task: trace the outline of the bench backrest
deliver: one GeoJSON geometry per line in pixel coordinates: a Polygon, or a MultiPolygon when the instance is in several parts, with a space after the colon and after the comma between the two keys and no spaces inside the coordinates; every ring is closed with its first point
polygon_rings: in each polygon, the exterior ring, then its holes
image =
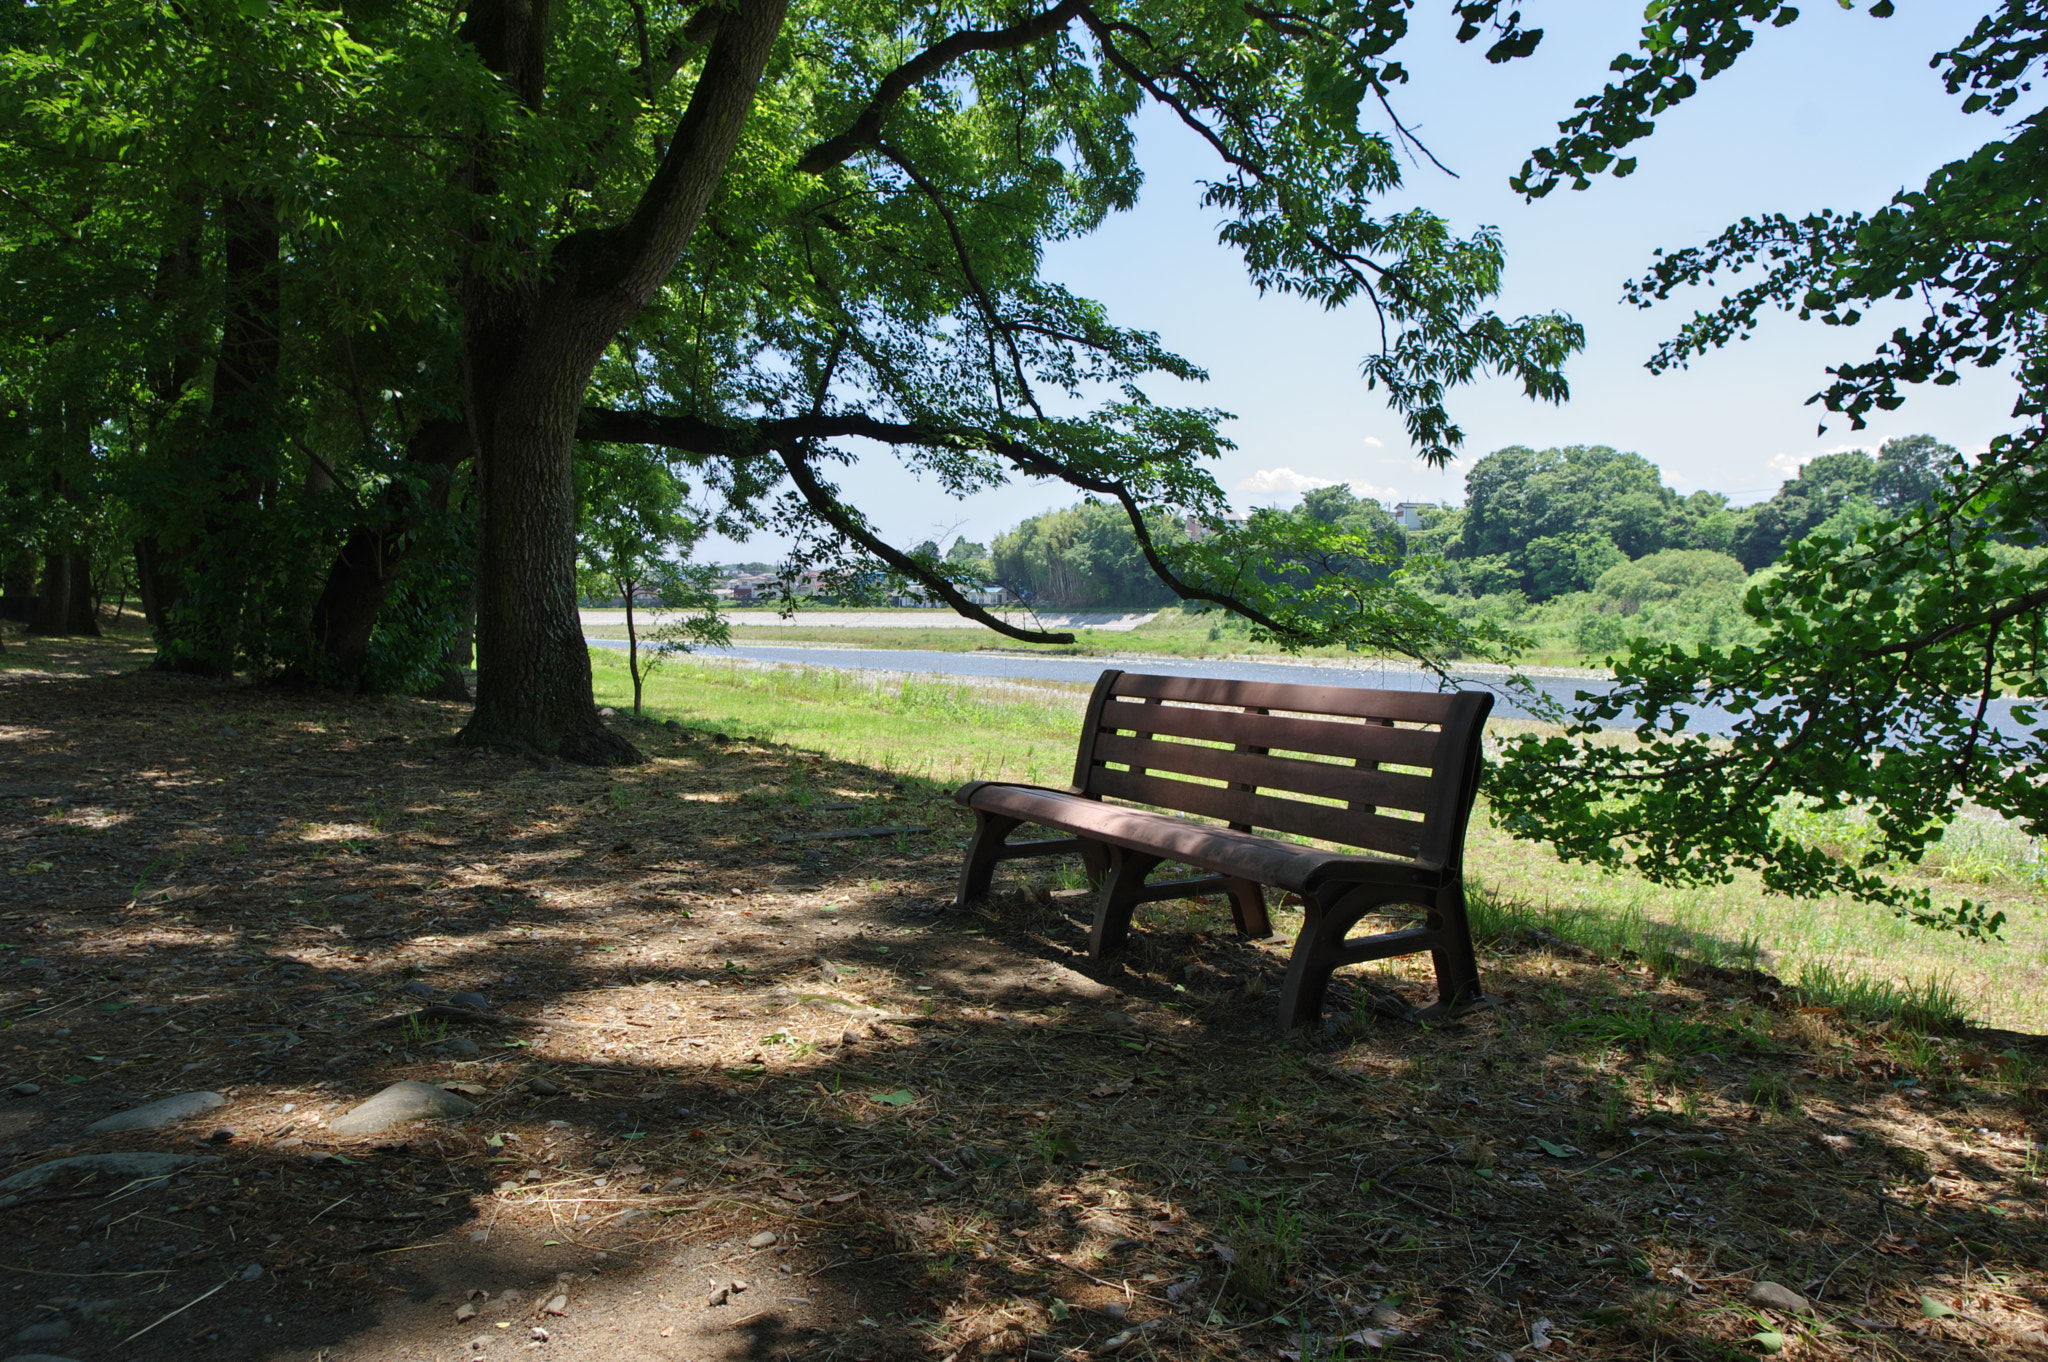
{"type": "Polygon", "coordinates": [[[1479,774],[1482,730],[1494,697],[1480,690],[1440,693],[1170,676],[1104,671],[1090,700],[1072,784],[1083,793],[1218,819],[1235,828],[1289,833],[1447,867],[1458,861],[1479,774]]]}

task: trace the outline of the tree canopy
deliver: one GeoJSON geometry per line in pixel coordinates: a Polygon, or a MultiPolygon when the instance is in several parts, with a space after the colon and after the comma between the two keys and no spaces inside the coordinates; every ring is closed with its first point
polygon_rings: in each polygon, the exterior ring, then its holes
{"type": "MultiPolygon", "coordinates": [[[[660,447],[711,501],[712,524],[729,535],[774,529],[797,539],[797,565],[843,575],[896,574],[1006,634],[1054,638],[992,618],[958,590],[968,568],[887,543],[837,487],[836,469],[883,450],[956,495],[1023,478],[1056,478],[1125,515],[1150,569],[1174,594],[1224,604],[1290,642],[1343,636],[1432,657],[1482,643],[1387,583],[1330,597],[1274,590],[1254,560],[1311,561],[1357,547],[1333,525],[1292,523],[1234,542],[1205,460],[1226,446],[1220,412],[1155,403],[1144,384],[1201,371],[1041,272],[1042,248],[1133,204],[1140,180],[1132,123],[1145,104],[1161,106],[1210,146],[1217,169],[1202,193],[1255,285],[1369,313],[1361,364],[1428,459],[1445,460],[1462,440],[1447,395],[1480,374],[1507,375],[1535,399],[1559,400],[1581,329],[1561,314],[1506,318],[1488,309],[1504,268],[1497,234],[1459,235],[1435,213],[1375,206],[1400,190],[1408,138],[1394,114],[1412,0],[1272,8],[1222,0],[1067,0],[1027,10],[984,3],[877,10],[837,0],[568,4],[481,0],[460,12],[397,0],[329,8],[267,0],[66,0],[6,10],[0,57],[0,254],[9,268],[7,407],[23,434],[7,457],[27,542],[64,553],[69,489],[106,489],[132,516],[142,590],[166,663],[214,673],[249,668],[359,683],[391,600],[444,520],[467,522],[475,570],[480,692],[466,737],[601,763],[633,755],[595,720],[575,602],[577,441],[660,447]],[[1219,531],[1195,545],[1155,544],[1147,527],[1194,515],[1219,531]]],[[[1493,0],[1460,0],[1461,38],[1503,62],[1528,53],[1539,36],[1493,0]]]]}

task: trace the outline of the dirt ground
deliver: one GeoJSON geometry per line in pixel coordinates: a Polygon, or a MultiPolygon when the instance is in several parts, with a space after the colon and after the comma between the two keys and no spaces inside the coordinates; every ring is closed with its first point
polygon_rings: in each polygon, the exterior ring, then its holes
{"type": "Polygon", "coordinates": [[[0,1178],[64,1156],[158,1150],[202,1157],[170,1178],[57,1176],[0,1207],[0,1351],[98,1359],[208,1358],[367,1362],[527,1358],[932,1358],[1722,1357],[1778,1351],[1830,1358],[2046,1356],[2039,1039],[2005,1034],[1914,1037],[1801,1006],[1768,978],[1662,977],[1545,941],[1491,941],[1483,965],[1499,1006],[1436,1032],[1373,1016],[1369,989],[1424,987],[1400,970],[1344,992],[1320,1034],[1276,1036],[1270,1016],[1287,943],[1234,940],[1219,905],[1154,904],[1122,970],[1086,962],[1084,897],[1023,878],[1052,868],[1028,861],[982,912],[947,907],[967,822],[939,788],[702,729],[626,725],[648,763],[605,773],[453,748],[459,706],[212,685],[119,670],[120,657],[87,647],[0,680],[0,1178]],[[404,1078],[458,1093],[474,1110],[352,1137],[328,1129],[342,1113],[404,1078]],[[94,1135],[87,1125],[150,1100],[198,1090],[225,1104],[163,1129],[94,1135]],[[437,999],[480,994],[495,1023],[432,1015],[437,999]],[[1749,1302],[1760,1280],[1808,1298],[1807,1308],[1749,1302]],[[803,834],[879,827],[917,829],[855,840],[803,834]]]}

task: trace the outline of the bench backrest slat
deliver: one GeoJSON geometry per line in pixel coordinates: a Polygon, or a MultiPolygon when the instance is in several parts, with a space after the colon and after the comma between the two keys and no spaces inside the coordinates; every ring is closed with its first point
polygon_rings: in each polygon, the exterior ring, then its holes
{"type": "Polygon", "coordinates": [[[1310,752],[1357,761],[1429,768],[1434,763],[1439,734],[1433,730],[1387,727],[1374,724],[1193,708],[1180,705],[1115,703],[1097,714],[1097,727],[1216,742],[1239,743],[1285,752],[1310,752]]]}
{"type": "Polygon", "coordinates": [[[1103,673],[1088,708],[1073,784],[1084,793],[1217,819],[1233,826],[1287,833],[1446,866],[1459,856],[1480,764],[1480,734],[1493,697],[1483,692],[1428,693],[1111,672],[1103,673]],[[1422,815],[1419,819],[1387,816],[1382,808],[1422,815]],[[1382,769],[1389,766],[1426,769],[1427,774],[1382,769]]]}
{"type": "Polygon", "coordinates": [[[1390,691],[1355,687],[1248,681],[1121,672],[1114,693],[1120,697],[1245,708],[1250,707],[1360,719],[1388,719],[1400,722],[1443,724],[1461,692],[1390,691]]]}
{"type": "Polygon", "coordinates": [[[1127,764],[1137,769],[1163,771],[1347,803],[1396,808],[1419,813],[1430,808],[1431,780],[1427,777],[1338,764],[1126,736],[1104,730],[1096,736],[1095,756],[1098,761],[1127,764]]]}

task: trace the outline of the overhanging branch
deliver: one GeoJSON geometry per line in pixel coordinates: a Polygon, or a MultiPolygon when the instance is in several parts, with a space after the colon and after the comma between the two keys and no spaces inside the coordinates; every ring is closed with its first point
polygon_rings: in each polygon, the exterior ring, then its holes
{"type": "Polygon", "coordinates": [[[941,72],[947,65],[969,53],[1003,51],[1025,46],[1058,32],[1086,8],[1084,0],[1063,0],[1053,8],[1002,30],[970,30],[954,34],[924,50],[885,77],[868,104],[846,130],[810,148],[796,164],[797,171],[817,175],[878,142],[883,121],[898,100],[915,84],[941,72]]]}

